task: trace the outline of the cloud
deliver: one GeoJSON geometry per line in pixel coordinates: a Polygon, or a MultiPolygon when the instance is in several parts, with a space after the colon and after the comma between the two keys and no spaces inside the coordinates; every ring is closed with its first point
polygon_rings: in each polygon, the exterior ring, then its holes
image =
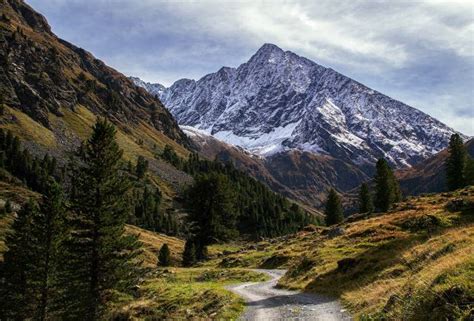
{"type": "Polygon", "coordinates": [[[474,104],[474,5],[470,0],[393,1],[369,0],[335,1],[330,0],[308,1],[222,1],[92,0],[28,0],[31,5],[46,15],[58,35],[87,49],[122,72],[169,85],[179,78],[198,78],[223,66],[236,66],[244,62],[264,43],[270,42],[339,71],[373,88],[412,105],[434,116],[465,133],[474,135],[472,108],[474,104]]]}

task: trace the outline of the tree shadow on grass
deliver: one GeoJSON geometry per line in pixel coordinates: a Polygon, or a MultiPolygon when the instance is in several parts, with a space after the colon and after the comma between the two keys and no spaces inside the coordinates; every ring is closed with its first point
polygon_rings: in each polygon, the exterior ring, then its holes
{"type": "Polygon", "coordinates": [[[426,240],[427,235],[419,234],[401,239],[395,239],[387,242],[363,252],[349,258],[343,259],[338,262],[338,267],[318,277],[310,282],[305,288],[305,290],[325,293],[329,293],[340,296],[342,291],[348,291],[362,287],[373,282],[387,268],[404,262],[401,257],[401,253],[423,240],[426,240]]]}

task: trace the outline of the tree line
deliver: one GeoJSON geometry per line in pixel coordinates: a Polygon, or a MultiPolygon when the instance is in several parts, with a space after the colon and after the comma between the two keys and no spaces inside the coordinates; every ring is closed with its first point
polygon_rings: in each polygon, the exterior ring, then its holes
{"type": "MultiPolygon", "coordinates": [[[[389,210],[393,204],[400,201],[402,197],[398,181],[396,179],[393,172],[388,163],[385,159],[379,159],[376,164],[376,173],[373,181],[375,185],[375,191],[371,192],[369,183],[364,183],[360,186],[358,199],[359,213],[371,213],[374,211],[385,212],[389,210]]],[[[448,155],[444,164],[446,181],[446,189],[451,191],[474,184],[474,160],[468,153],[460,135],[456,133],[450,137],[448,148],[448,155]]],[[[326,202],[325,212],[327,225],[332,225],[342,222],[344,218],[342,201],[336,190],[331,189],[328,194],[326,202]]]]}
{"type": "Polygon", "coordinates": [[[41,193],[47,190],[47,184],[49,177],[53,177],[56,180],[61,182],[63,170],[58,171],[57,166],[57,162],[55,158],[51,157],[47,154],[42,158],[34,156],[26,149],[22,149],[19,138],[10,131],[5,131],[0,128],[0,167],[8,171],[21,180],[31,189],[37,192],[41,193]]]}
{"type": "Polygon", "coordinates": [[[474,185],[474,160],[468,153],[462,139],[459,134],[456,133],[451,136],[448,148],[448,156],[445,163],[446,187],[449,191],[455,190],[470,185],[474,185]]]}
{"type": "Polygon", "coordinates": [[[272,191],[262,183],[237,169],[230,163],[201,159],[198,154],[192,153],[187,159],[183,159],[178,156],[171,146],[166,146],[161,154],[162,158],[178,168],[188,173],[194,177],[194,183],[184,191],[183,195],[188,213],[188,222],[190,226],[191,236],[187,246],[187,251],[191,252],[192,247],[196,252],[196,259],[202,259],[205,255],[205,247],[209,244],[231,240],[241,237],[256,239],[264,237],[273,237],[285,234],[294,233],[310,223],[318,223],[315,218],[303,211],[297,204],[289,202],[286,198],[272,191]]]}
{"type": "MultiPolygon", "coordinates": [[[[358,199],[359,213],[372,213],[373,211],[384,212],[388,211],[393,205],[395,203],[400,201],[402,196],[398,181],[388,163],[383,157],[376,162],[375,175],[373,179],[374,185],[374,190],[372,191],[369,184],[366,182],[360,185],[358,199]]],[[[341,198],[335,189],[330,189],[326,202],[325,213],[327,225],[332,225],[340,223],[344,220],[344,212],[341,198]]]]}
{"type": "Polygon", "coordinates": [[[161,208],[162,196],[160,189],[149,182],[146,175],[148,170],[149,163],[144,157],[139,155],[135,167],[129,160],[127,170],[134,182],[132,191],[133,195],[131,202],[133,203],[133,214],[129,219],[128,223],[141,227],[148,230],[174,236],[179,235],[182,226],[175,216],[169,213],[165,213],[161,208]]]}
{"type": "Polygon", "coordinates": [[[122,160],[122,153],[115,139],[115,128],[105,120],[98,120],[93,129],[92,135],[76,150],[67,167],[67,178],[71,181],[70,190],[65,191],[54,176],[50,168],[39,170],[28,161],[30,157],[20,158],[28,153],[20,150],[18,139],[7,133],[3,140],[2,149],[5,166],[17,176],[29,182],[38,182],[43,196],[40,201],[30,200],[17,214],[6,238],[7,251],[0,266],[0,320],[23,320],[27,319],[44,320],[101,320],[105,318],[108,302],[119,292],[131,293],[140,273],[140,244],[136,236],[126,235],[123,230],[131,212],[128,200],[132,185],[122,160]],[[18,168],[11,158],[29,166],[18,168]]]}

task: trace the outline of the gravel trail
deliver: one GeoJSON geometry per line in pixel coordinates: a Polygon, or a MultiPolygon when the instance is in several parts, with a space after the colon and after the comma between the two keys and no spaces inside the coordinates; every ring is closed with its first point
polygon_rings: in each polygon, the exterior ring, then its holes
{"type": "Polygon", "coordinates": [[[244,298],[247,302],[245,311],[239,320],[246,321],[294,320],[303,321],[309,320],[314,321],[320,320],[329,321],[352,320],[350,316],[345,312],[337,300],[318,295],[274,288],[278,281],[285,273],[285,270],[264,270],[260,269],[255,271],[267,274],[272,278],[268,281],[253,283],[247,283],[228,287],[228,289],[244,298]]]}

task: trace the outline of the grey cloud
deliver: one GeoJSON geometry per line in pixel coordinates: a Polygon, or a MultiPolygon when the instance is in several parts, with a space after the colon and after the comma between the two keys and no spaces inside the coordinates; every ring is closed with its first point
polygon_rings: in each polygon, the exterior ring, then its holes
{"type": "Polygon", "coordinates": [[[474,3],[467,1],[338,1],[337,6],[331,0],[309,1],[167,1],[145,0],[128,1],[122,0],[28,0],[32,6],[45,14],[58,35],[87,49],[122,72],[167,85],[180,78],[198,78],[223,66],[236,66],[245,61],[265,42],[270,42],[339,71],[373,88],[412,105],[436,117],[466,134],[474,135],[472,110],[474,106],[474,3]]]}

